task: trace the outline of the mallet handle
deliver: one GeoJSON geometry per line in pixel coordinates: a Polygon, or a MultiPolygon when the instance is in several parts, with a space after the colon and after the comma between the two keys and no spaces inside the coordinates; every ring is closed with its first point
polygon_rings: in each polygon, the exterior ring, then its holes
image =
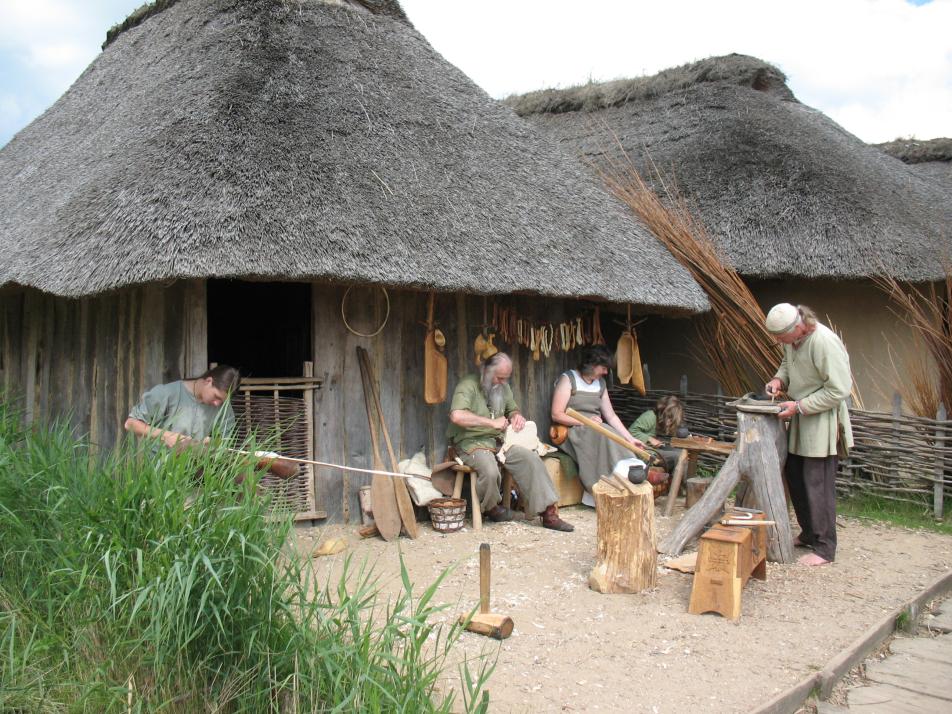
{"type": "Polygon", "coordinates": [[[627,441],[612,430],[604,426],[581,414],[572,408],[569,408],[564,411],[566,415],[579,421],[586,426],[596,431],[611,440],[629,450],[643,460],[650,463],[652,457],[648,452],[637,447],[627,441]]]}
{"type": "Polygon", "coordinates": [[[480,546],[480,613],[483,614],[489,613],[490,601],[491,554],[489,543],[482,543],[480,546]]]}

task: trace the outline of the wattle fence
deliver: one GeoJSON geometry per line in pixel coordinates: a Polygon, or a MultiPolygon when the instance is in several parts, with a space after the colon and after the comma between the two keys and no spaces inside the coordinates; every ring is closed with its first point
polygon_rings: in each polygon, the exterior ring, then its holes
{"type": "MultiPolygon", "coordinates": [[[[931,508],[936,519],[943,517],[944,501],[952,499],[952,425],[943,406],[934,419],[903,415],[901,401],[896,394],[892,413],[850,409],[854,446],[848,458],[840,461],[837,482],[838,491],[845,494],[865,493],[892,500],[908,502],[931,508]]],[[[693,433],[733,442],[736,432],[736,411],[726,404],[737,398],[718,394],[691,393],[686,390],[686,380],[682,380],[682,389],[679,395],[685,407],[687,425],[693,433]]],[[[643,412],[652,408],[659,398],[671,392],[650,389],[643,397],[629,387],[611,387],[610,394],[614,408],[624,423],[629,424],[643,412]]],[[[701,466],[716,470],[724,459],[706,454],[701,460],[701,466]]]]}

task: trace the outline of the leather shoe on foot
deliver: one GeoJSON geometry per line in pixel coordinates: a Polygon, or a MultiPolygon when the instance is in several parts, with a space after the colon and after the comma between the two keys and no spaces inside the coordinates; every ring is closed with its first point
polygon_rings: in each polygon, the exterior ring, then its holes
{"type": "Polygon", "coordinates": [[[513,515],[510,509],[505,508],[501,505],[497,505],[484,514],[488,519],[494,522],[508,522],[513,520],[513,515]]]}
{"type": "Polygon", "coordinates": [[[559,517],[557,507],[553,504],[548,507],[542,514],[542,526],[545,528],[565,532],[573,532],[575,527],[563,520],[559,517]]]}

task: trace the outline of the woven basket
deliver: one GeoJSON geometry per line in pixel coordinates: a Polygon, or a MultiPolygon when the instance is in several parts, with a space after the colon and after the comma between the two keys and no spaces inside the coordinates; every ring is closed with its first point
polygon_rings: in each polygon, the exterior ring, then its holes
{"type": "Polygon", "coordinates": [[[449,533],[458,531],[463,527],[466,510],[466,501],[462,499],[450,498],[439,498],[431,501],[428,505],[432,526],[437,531],[443,533],[449,533]]]}

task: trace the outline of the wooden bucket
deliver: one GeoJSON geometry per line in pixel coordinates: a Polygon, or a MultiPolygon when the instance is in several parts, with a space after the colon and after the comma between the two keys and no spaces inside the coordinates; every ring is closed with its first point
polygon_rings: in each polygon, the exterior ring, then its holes
{"type": "MultiPolygon", "coordinates": [[[[437,498],[428,504],[432,527],[437,531],[443,533],[449,533],[459,531],[463,527],[466,511],[466,500],[457,498],[437,498]]],[[[477,509],[480,504],[476,504],[477,509]]]]}

